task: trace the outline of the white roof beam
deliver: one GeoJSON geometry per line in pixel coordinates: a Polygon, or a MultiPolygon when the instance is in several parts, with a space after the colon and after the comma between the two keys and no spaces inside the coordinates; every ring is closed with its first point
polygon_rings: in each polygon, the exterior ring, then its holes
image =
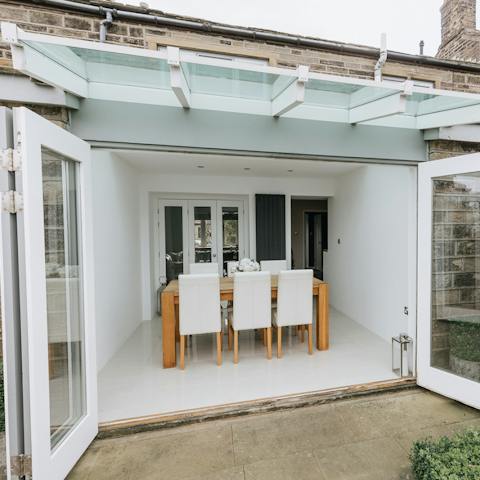
{"type": "Polygon", "coordinates": [[[349,111],[349,123],[354,124],[360,123],[396,115],[405,112],[406,104],[406,100],[404,95],[400,93],[398,93],[352,108],[349,111]]]}
{"type": "Polygon", "coordinates": [[[170,67],[170,72],[171,88],[182,107],[186,109],[190,108],[191,104],[191,93],[180,63],[180,51],[178,47],[167,46],[167,61],[170,67]]]}
{"type": "Polygon", "coordinates": [[[308,74],[309,70],[307,66],[300,65],[297,69],[297,78],[271,100],[272,116],[279,117],[283,115],[303,103],[305,98],[305,85],[308,80],[308,74]]]}
{"type": "Polygon", "coordinates": [[[424,130],[424,140],[446,140],[466,142],[480,143],[480,125],[457,125],[449,127],[442,127],[434,129],[424,130]]]}
{"type": "Polygon", "coordinates": [[[438,112],[427,114],[417,116],[417,128],[421,130],[458,125],[480,123],[480,103],[463,107],[459,107],[438,112]]]}
{"type": "Polygon", "coordinates": [[[406,81],[403,90],[383,97],[372,100],[357,106],[351,107],[349,111],[349,123],[354,124],[375,120],[400,114],[406,112],[407,99],[412,93],[413,83],[410,81],[406,81]]]}

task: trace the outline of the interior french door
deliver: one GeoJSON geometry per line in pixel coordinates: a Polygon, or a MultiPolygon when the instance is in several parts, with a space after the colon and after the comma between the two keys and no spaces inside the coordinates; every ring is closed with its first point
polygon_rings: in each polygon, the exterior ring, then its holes
{"type": "Polygon", "coordinates": [[[217,202],[209,200],[188,200],[188,207],[189,235],[189,242],[190,248],[189,263],[218,263],[217,240],[217,202]]]}
{"type": "Polygon", "coordinates": [[[31,452],[33,479],[60,479],[65,477],[96,435],[98,429],[97,410],[96,359],[94,325],[93,245],[92,241],[90,149],[89,144],[23,107],[14,109],[14,137],[21,156],[21,167],[15,174],[17,192],[23,196],[23,206],[17,213],[20,301],[24,366],[24,410],[26,423],[25,438],[27,451],[31,452]]]}
{"type": "Polygon", "coordinates": [[[419,166],[418,215],[418,287],[417,378],[420,385],[476,408],[480,408],[480,153],[441,160],[425,162],[419,166]]]}

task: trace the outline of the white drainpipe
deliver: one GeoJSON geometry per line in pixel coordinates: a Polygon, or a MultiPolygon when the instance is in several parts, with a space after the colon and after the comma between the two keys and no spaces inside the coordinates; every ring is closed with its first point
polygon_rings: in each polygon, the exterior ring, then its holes
{"type": "Polygon", "coordinates": [[[382,33],[381,36],[381,40],[380,55],[378,60],[375,66],[374,75],[374,80],[380,82],[382,79],[382,69],[387,60],[388,52],[387,53],[386,38],[386,33],[382,33]]]}

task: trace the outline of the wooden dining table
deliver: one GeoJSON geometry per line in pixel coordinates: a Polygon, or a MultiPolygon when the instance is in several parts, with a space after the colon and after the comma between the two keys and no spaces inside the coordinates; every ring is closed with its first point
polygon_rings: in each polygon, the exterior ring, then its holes
{"type": "MultiPolygon", "coordinates": [[[[162,327],[163,363],[163,368],[171,368],[176,366],[176,342],[179,338],[178,319],[179,291],[178,280],[172,280],[161,293],[162,327]]],[[[315,320],[316,346],[318,350],[328,350],[329,346],[329,316],[328,283],[315,278],[313,278],[312,293],[316,302],[316,316],[315,320]]],[[[220,279],[220,299],[223,301],[232,301],[234,293],[233,286],[233,278],[224,277],[220,279]]],[[[278,275],[271,275],[271,299],[277,299],[278,275]]]]}

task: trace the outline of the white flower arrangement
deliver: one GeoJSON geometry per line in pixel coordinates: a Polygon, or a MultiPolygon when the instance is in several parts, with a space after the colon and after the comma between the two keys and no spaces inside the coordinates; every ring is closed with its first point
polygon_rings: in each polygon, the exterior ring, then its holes
{"type": "Polygon", "coordinates": [[[259,271],[260,267],[259,263],[252,259],[248,258],[243,258],[243,259],[239,261],[238,268],[237,266],[236,271],[243,272],[252,272],[259,271]]]}

